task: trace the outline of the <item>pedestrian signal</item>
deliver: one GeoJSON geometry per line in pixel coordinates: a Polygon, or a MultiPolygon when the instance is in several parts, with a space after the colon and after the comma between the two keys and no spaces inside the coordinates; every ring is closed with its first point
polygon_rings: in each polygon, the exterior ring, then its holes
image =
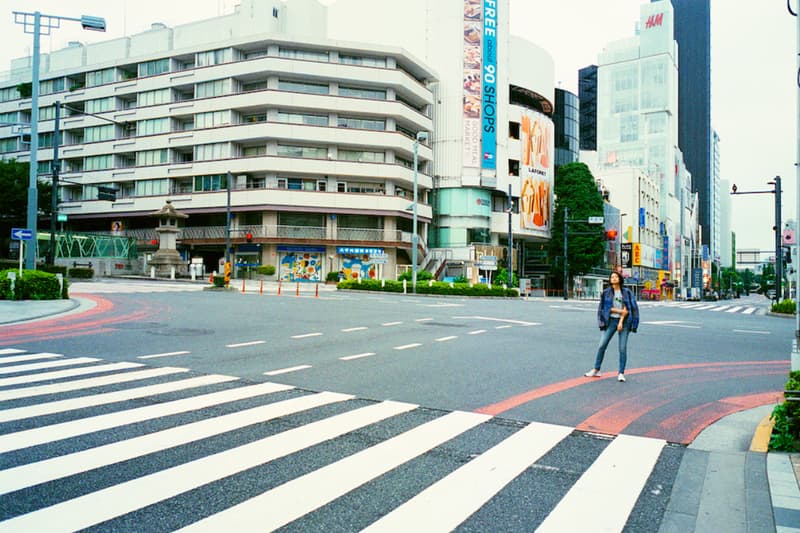
{"type": "Polygon", "coordinates": [[[616,229],[608,229],[610,230],[606,230],[605,235],[607,240],[616,240],[618,233],[616,229]]]}

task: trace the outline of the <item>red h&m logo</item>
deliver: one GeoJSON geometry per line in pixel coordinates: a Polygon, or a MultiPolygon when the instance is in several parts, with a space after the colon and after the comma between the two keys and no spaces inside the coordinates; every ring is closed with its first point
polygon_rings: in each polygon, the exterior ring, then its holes
{"type": "Polygon", "coordinates": [[[661,26],[663,21],[663,12],[658,14],[649,16],[646,22],[645,27],[647,29],[657,26],[661,26]]]}

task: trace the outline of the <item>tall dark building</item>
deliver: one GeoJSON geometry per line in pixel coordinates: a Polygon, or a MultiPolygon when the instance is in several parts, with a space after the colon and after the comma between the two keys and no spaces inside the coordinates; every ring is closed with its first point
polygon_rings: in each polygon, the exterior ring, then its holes
{"type": "Polygon", "coordinates": [[[715,247],[718,243],[711,243],[715,199],[712,184],[712,137],[711,114],[710,0],[671,0],[674,11],[674,37],[678,44],[679,86],[679,147],[683,153],[684,161],[692,177],[692,187],[698,194],[700,204],[698,215],[699,222],[702,226],[702,241],[715,247]]]}
{"type": "Polygon", "coordinates": [[[588,150],[593,151],[597,150],[597,65],[590,65],[579,70],[579,111],[580,119],[579,128],[580,150],[588,150]]]}
{"type": "Polygon", "coordinates": [[[578,97],[573,93],[556,87],[555,94],[555,110],[553,116],[555,135],[555,168],[562,165],[579,160],[579,106],[578,97]]]}

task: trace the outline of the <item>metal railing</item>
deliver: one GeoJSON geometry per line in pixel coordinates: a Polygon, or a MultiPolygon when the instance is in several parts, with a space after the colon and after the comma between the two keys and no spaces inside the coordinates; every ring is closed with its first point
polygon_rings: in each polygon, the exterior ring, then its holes
{"type": "MultiPolygon", "coordinates": [[[[338,228],[330,232],[328,227],[306,226],[272,225],[265,226],[257,225],[235,227],[231,229],[231,237],[235,239],[243,239],[248,232],[255,239],[275,239],[280,238],[322,240],[376,242],[411,242],[411,234],[400,230],[395,230],[368,228],[338,228]]],[[[225,226],[199,226],[197,227],[182,227],[178,236],[178,240],[214,240],[225,239],[225,226]]],[[[129,229],[124,232],[125,236],[140,241],[150,241],[158,238],[158,232],[153,228],[143,228],[141,229],[129,229]]],[[[425,248],[424,240],[420,238],[421,245],[425,248]]]]}

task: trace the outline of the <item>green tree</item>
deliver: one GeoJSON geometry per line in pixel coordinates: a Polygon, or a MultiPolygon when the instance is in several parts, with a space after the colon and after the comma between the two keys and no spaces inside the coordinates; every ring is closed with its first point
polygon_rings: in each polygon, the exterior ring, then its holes
{"type": "MultiPolygon", "coordinates": [[[[16,227],[27,227],[27,200],[29,180],[29,164],[25,162],[18,162],[14,159],[6,160],[0,159],[0,190],[4,192],[0,196],[0,241],[2,245],[1,257],[8,254],[11,228],[16,227]]],[[[51,212],[51,201],[52,183],[48,180],[44,181],[40,179],[37,186],[38,190],[38,207],[39,215],[49,216],[51,212]]]]}
{"type": "Polygon", "coordinates": [[[568,255],[569,277],[584,274],[602,263],[605,249],[604,228],[600,225],[591,225],[585,222],[591,216],[603,216],[603,200],[589,167],[583,163],[570,163],[559,167],[555,180],[554,192],[557,198],[549,246],[549,256],[560,259],[553,262],[552,274],[557,277],[563,276],[564,208],[569,207],[569,220],[578,220],[582,222],[570,222],[568,229],[568,255]]]}

